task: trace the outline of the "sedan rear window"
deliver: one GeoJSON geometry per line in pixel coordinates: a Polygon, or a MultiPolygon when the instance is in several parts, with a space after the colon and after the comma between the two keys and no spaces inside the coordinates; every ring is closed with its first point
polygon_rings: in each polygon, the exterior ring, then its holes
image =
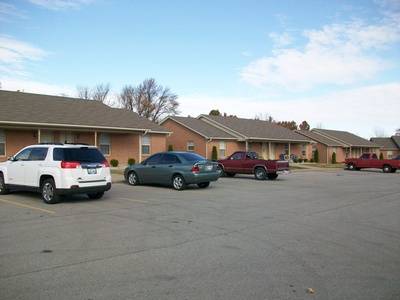
{"type": "Polygon", "coordinates": [[[191,162],[196,161],[204,160],[206,159],[201,156],[197,154],[193,153],[181,153],[180,155],[186,160],[191,162]]]}
{"type": "Polygon", "coordinates": [[[102,153],[96,148],[81,147],[83,148],[54,148],[53,155],[53,159],[56,161],[68,161],[89,162],[101,162],[106,160],[102,153]]]}

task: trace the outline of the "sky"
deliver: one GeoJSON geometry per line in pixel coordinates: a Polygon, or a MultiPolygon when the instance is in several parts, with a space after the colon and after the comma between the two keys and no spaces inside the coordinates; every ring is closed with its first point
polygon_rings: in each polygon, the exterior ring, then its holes
{"type": "Polygon", "coordinates": [[[180,116],[196,116],[215,110],[242,118],[271,117],[277,121],[295,121],[298,125],[305,121],[313,128],[347,131],[367,139],[376,136],[392,136],[400,126],[400,0],[281,0],[20,0],[0,0],[0,81],[2,90],[77,97],[77,86],[92,88],[98,85],[109,83],[111,88],[109,103],[117,104],[117,96],[125,85],[137,86],[147,79],[152,78],[178,96],[180,116]]]}

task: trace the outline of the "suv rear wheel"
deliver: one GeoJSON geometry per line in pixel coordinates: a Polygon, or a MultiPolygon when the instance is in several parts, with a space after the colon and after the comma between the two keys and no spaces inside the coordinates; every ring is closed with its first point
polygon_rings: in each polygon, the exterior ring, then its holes
{"type": "Polygon", "coordinates": [[[104,193],[105,192],[99,192],[95,193],[87,194],[87,196],[91,199],[99,199],[103,197],[104,193]]]}
{"type": "Polygon", "coordinates": [[[59,202],[60,200],[60,196],[57,194],[54,181],[53,179],[46,179],[43,183],[41,187],[41,193],[43,201],[48,204],[54,204],[59,202]]]}
{"type": "Polygon", "coordinates": [[[5,186],[4,179],[2,174],[0,174],[0,195],[4,195],[8,193],[9,191],[9,189],[6,189],[5,186]]]}

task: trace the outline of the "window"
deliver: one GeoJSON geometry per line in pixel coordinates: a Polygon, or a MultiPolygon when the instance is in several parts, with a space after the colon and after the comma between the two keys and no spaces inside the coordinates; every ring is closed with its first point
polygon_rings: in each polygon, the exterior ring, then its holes
{"type": "Polygon", "coordinates": [[[288,156],[289,152],[289,144],[285,144],[285,154],[287,154],[288,156]]]}
{"type": "Polygon", "coordinates": [[[100,151],[105,155],[110,155],[110,135],[108,134],[100,134],[100,151]]]}
{"type": "Polygon", "coordinates": [[[37,148],[33,148],[29,157],[29,160],[32,161],[41,161],[45,160],[46,156],[47,156],[48,148],[43,148],[39,147],[37,148]]]}
{"type": "Polygon", "coordinates": [[[232,155],[231,159],[236,160],[241,160],[243,156],[242,152],[237,152],[239,153],[234,153],[236,154],[232,155]]]}
{"type": "Polygon", "coordinates": [[[306,144],[302,144],[302,156],[305,157],[306,157],[306,144]]]}
{"type": "Polygon", "coordinates": [[[156,154],[155,154],[149,157],[149,158],[145,160],[146,164],[152,164],[150,165],[158,164],[160,162],[162,154],[158,153],[156,154]]]}
{"type": "Polygon", "coordinates": [[[226,145],[225,141],[220,141],[219,146],[219,156],[222,157],[226,157],[226,145]]]}
{"type": "Polygon", "coordinates": [[[41,132],[40,137],[40,142],[43,143],[53,143],[54,141],[54,134],[51,132],[41,132]]]}
{"type": "Polygon", "coordinates": [[[187,151],[194,151],[194,141],[188,141],[187,144],[187,151]]]}
{"type": "Polygon", "coordinates": [[[164,154],[162,159],[161,164],[174,164],[181,163],[181,162],[177,156],[172,154],[164,154]]]}
{"type": "Polygon", "coordinates": [[[387,157],[388,159],[392,159],[393,157],[393,152],[391,151],[387,151],[387,157]]]}
{"type": "Polygon", "coordinates": [[[5,156],[5,144],[6,140],[5,131],[4,129],[0,129],[0,156],[5,156]]]}
{"type": "Polygon", "coordinates": [[[142,142],[142,154],[145,155],[149,155],[150,153],[150,135],[143,135],[141,140],[142,142]]]}

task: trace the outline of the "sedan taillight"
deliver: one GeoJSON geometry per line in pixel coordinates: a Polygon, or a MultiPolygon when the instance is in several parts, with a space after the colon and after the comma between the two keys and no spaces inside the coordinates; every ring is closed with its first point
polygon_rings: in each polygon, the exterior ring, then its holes
{"type": "Polygon", "coordinates": [[[192,167],[191,172],[199,172],[199,168],[198,165],[196,165],[192,167]]]}

